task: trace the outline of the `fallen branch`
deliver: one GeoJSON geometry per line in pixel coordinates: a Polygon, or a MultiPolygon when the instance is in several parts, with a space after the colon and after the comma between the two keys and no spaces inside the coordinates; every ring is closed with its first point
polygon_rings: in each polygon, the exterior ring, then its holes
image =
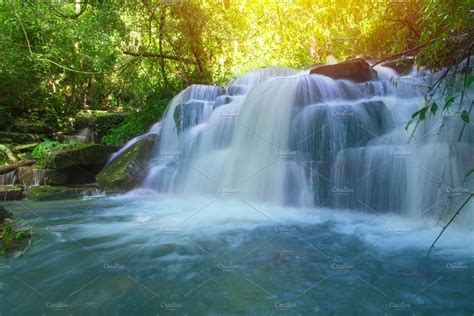
{"type": "Polygon", "coordinates": [[[6,174],[15,170],[20,167],[27,166],[29,166],[35,164],[35,160],[20,160],[20,161],[9,164],[8,165],[0,166],[0,175],[6,174]]]}

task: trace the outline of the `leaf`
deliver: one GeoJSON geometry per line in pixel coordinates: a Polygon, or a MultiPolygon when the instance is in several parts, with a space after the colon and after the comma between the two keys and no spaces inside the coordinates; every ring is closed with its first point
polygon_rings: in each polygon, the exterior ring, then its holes
{"type": "Polygon", "coordinates": [[[430,110],[432,115],[436,114],[436,112],[438,108],[437,104],[438,103],[434,102],[433,103],[430,110]]]}
{"type": "Polygon", "coordinates": [[[467,111],[463,111],[461,114],[461,118],[465,123],[469,123],[470,119],[469,117],[469,113],[467,111]]]}
{"type": "Polygon", "coordinates": [[[420,110],[419,118],[420,120],[424,120],[426,115],[426,113],[428,109],[428,107],[424,107],[424,108],[420,110]]]}
{"type": "Polygon", "coordinates": [[[474,75],[471,75],[466,78],[464,84],[465,82],[465,87],[468,88],[471,86],[474,81],[474,75]]]}
{"type": "Polygon", "coordinates": [[[421,110],[419,110],[415,112],[412,114],[412,119],[413,119],[417,116],[418,116],[421,110]]]}
{"type": "Polygon", "coordinates": [[[452,96],[449,96],[449,95],[445,97],[445,105],[444,107],[445,109],[450,107],[450,106],[455,100],[456,99],[452,96]]]}

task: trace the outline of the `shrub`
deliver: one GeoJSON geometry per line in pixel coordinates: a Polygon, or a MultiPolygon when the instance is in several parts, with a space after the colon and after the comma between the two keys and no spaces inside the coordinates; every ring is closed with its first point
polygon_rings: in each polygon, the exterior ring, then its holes
{"type": "Polygon", "coordinates": [[[72,141],[63,143],[54,140],[46,139],[45,141],[39,144],[33,149],[32,154],[33,158],[37,159],[37,164],[41,166],[46,166],[52,153],[56,151],[88,146],[88,145],[72,141]]]}
{"type": "Polygon", "coordinates": [[[169,98],[162,98],[155,102],[146,104],[139,110],[128,115],[120,126],[111,130],[110,132],[101,139],[104,144],[115,145],[123,144],[135,136],[145,133],[150,128],[153,123],[157,122],[160,117],[164,112],[170,100],[169,98]]]}

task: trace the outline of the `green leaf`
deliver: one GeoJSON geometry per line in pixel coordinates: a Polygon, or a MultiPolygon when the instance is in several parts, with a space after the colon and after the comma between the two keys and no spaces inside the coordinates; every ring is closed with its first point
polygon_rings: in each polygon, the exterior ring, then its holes
{"type": "Polygon", "coordinates": [[[465,123],[469,123],[470,119],[469,117],[469,113],[467,111],[463,111],[461,114],[461,118],[465,123]]]}
{"type": "Polygon", "coordinates": [[[464,84],[465,82],[465,87],[468,88],[471,86],[474,81],[474,75],[471,75],[466,78],[464,84]]]}
{"type": "Polygon", "coordinates": [[[432,106],[431,104],[431,108],[430,110],[432,115],[436,114],[436,112],[438,108],[438,107],[436,102],[433,102],[432,106]]]}
{"type": "Polygon", "coordinates": [[[455,100],[456,99],[452,96],[449,96],[449,95],[445,97],[445,105],[444,107],[445,109],[450,107],[451,105],[455,100]]]}
{"type": "Polygon", "coordinates": [[[415,112],[412,114],[412,119],[413,119],[417,116],[418,116],[421,110],[419,110],[415,112]]]}
{"type": "Polygon", "coordinates": [[[424,120],[426,115],[426,113],[428,109],[428,107],[424,107],[424,108],[420,110],[419,118],[420,120],[424,120]]]}

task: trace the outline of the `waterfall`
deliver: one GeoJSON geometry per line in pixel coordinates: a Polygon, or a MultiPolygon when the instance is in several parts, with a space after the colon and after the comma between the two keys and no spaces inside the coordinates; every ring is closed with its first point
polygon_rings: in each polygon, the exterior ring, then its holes
{"type": "MultiPolygon", "coordinates": [[[[452,194],[462,190],[472,190],[473,181],[464,182],[464,177],[474,165],[473,134],[472,125],[466,125],[463,138],[458,142],[457,138],[463,125],[459,117],[439,114],[420,123],[416,130],[404,128],[413,113],[423,105],[428,86],[440,75],[416,72],[401,78],[392,69],[376,66],[379,79],[359,84],[281,67],[271,67],[254,70],[233,80],[225,87],[193,85],[183,90],[171,101],[163,118],[149,133],[161,134],[142,187],[164,193],[209,195],[218,197],[233,196],[241,199],[302,207],[324,206],[380,212],[392,212],[416,216],[426,213],[442,215],[457,203],[452,194]]],[[[130,142],[126,147],[141,139],[142,135],[130,142]]],[[[469,101],[472,96],[469,92],[464,98],[469,101]]]]}
{"type": "Polygon", "coordinates": [[[0,176],[0,185],[14,185],[17,181],[17,174],[15,169],[14,171],[1,175],[0,176]]]}

